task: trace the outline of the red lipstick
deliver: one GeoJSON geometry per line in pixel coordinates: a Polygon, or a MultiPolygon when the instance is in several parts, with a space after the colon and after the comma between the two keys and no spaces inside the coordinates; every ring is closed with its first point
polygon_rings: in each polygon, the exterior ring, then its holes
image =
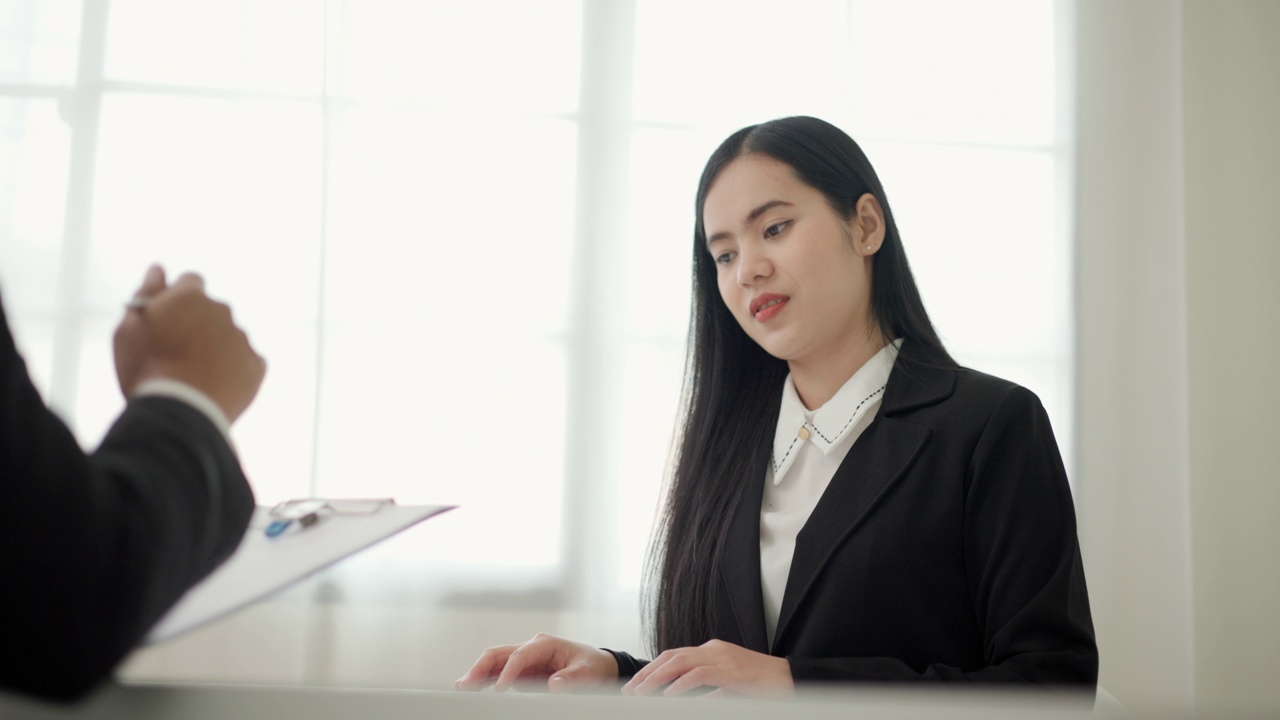
{"type": "Polygon", "coordinates": [[[789,300],[788,296],[771,293],[764,293],[753,299],[750,304],[750,310],[757,320],[763,322],[769,320],[780,312],[789,300]]]}

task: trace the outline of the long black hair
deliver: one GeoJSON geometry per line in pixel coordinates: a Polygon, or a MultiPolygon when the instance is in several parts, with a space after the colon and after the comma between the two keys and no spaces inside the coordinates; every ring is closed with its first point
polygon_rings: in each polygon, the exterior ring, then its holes
{"type": "MultiPolygon", "coordinates": [[[[813,117],[790,117],[748,127],[731,134],[709,158],[697,189],[693,246],[693,291],[683,395],[683,417],[669,490],[648,565],[651,642],[655,651],[700,644],[711,639],[716,593],[723,591],[718,578],[720,557],[731,519],[747,482],[763,482],[781,398],[781,387],[788,371],[786,362],[768,354],[745,333],[719,295],[716,268],[706,246],[703,207],[710,188],[727,164],[745,154],[762,154],[789,165],[800,180],[821,192],[837,215],[849,221],[856,216],[856,201],[868,192],[878,199],[884,213],[885,237],[872,262],[871,310],[885,339],[910,342],[918,362],[932,366],[954,366],[925,311],[880,180],[860,147],[841,129],[813,117]]],[[[894,370],[911,371],[900,356],[894,370]]]]}

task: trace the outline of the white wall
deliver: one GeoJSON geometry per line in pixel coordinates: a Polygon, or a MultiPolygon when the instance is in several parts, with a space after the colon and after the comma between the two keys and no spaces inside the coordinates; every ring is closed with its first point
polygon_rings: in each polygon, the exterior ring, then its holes
{"type": "Polygon", "coordinates": [[[1077,497],[1083,554],[1100,651],[1100,683],[1130,706],[1189,705],[1193,696],[1190,489],[1186,333],[1185,235],[1183,213],[1180,42],[1180,2],[1080,0],[1077,15],[1078,87],[1076,244],[1077,248],[1077,497]]]}
{"type": "Polygon", "coordinates": [[[1280,709],[1280,565],[1275,556],[1280,544],[1280,421],[1280,242],[1271,213],[1280,201],[1280,4],[1269,0],[1080,0],[1078,8],[1078,365],[1081,534],[1100,645],[1102,684],[1132,707],[1193,704],[1216,711],[1227,706],[1280,709]]]}
{"type": "Polygon", "coordinates": [[[1197,0],[1186,2],[1183,21],[1189,331],[1192,491],[1195,594],[1195,670],[1198,705],[1280,706],[1280,420],[1280,221],[1280,3],[1269,0],[1197,0]]]}

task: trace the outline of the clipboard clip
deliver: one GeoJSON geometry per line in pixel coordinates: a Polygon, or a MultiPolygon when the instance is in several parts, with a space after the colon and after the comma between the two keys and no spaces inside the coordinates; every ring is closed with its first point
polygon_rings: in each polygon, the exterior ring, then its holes
{"type": "Polygon", "coordinates": [[[394,498],[359,498],[337,499],[301,498],[279,502],[268,511],[271,521],[265,529],[266,536],[270,538],[278,537],[295,524],[301,529],[312,527],[327,515],[343,515],[352,516],[377,514],[383,507],[396,504],[394,498]]]}

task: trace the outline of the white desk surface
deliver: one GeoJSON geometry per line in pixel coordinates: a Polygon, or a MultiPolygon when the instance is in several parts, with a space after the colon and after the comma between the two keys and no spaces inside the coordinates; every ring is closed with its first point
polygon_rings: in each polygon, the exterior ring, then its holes
{"type": "MultiPolygon", "coordinates": [[[[664,720],[786,720],[797,717],[821,719],[873,718],[895,720],[923,720],[941,718],[952,720],[1074,720],[1112,716],[1059,704],[1060,698],[1040,693],[992,695],[969,692],[913,690],[908,693],[862,690],[784,701],[757,701],[737,699],[696,699],[636,698],[599,695],[569,696],[510,692],[502,694],[419,690],[381,690],[223,685],[109,685],[80,706],[66,708],[0,696],[0,717],[9,720],[64,720],[70,718],[124,719],[175,718],[198,720],[232,718],[298,718],[309,720],[460,718],[519,718],[523,720],[564,720],[577,717],[616,720],[660,717],[664,720]]],[[[1179,717],[1164,712],[1144,717],[1179,717]]]]}

